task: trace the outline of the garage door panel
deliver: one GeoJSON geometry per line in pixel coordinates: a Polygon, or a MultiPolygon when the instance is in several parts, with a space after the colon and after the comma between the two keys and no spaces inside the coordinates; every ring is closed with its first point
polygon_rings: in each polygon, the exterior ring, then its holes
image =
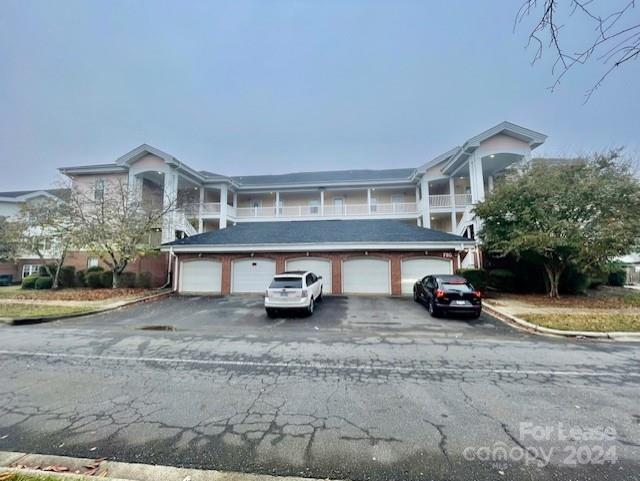
{"type": "Polygon", "coordinates": [[[401,290],[402,294],[412,294],[413,290],[413,286],[417,280],[421,279],[428,275],[441,274],[453,274],[453,266],[451,261],[446,259],[428,258],[413,258],[403,260],[401,266],[401,290]]]}
{"type": "Polygon", "coordinates": [[[343,284],[343,293],[349,293],[390,294],[390,265],[388,260],[372,258],[363,258],[361,259],[350,259],[343,262],[342,270],[343,284]]]}
{"type": "Polygon", "coordinates": [[[199,260],[195,261],[185,261],[181,263],[180,276],[180,293],[216,294],[221,292],[221,279],[222,267],[220,262],[211,260],[199,260]]]}
{"type": "Polygon", "coordinates": [[[263,258],[252,258],[250,259],[241,259],[233,261],[232,288],[232,293],[264,293],[270,284],[276,272],[275,261],[271,259],[263,258]]]}
{"type": "Polygon", "coordinates": [[[332,292],[332,265],[330,260],[322,258],[317,258],[310,257],[306,258],[292,259],[286,261],[286,270],[297,270],[310,271],[318,276],[322,276],[323,286],[323,292],[328,294],[332,292]]]}

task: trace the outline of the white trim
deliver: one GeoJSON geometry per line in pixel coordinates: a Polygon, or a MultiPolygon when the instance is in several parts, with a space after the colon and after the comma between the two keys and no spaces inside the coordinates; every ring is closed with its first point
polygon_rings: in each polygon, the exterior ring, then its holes
{"type": "Polygon", "coordinates": [[[236,245],[231,244],[221,245],[182,245],[162,246],[161,251],[166,252],[172,249],[174,253],[201,253],[264,252],[320,252],[343,251],[378,250],[404,251],[409,250],[427,251],[434,250],[462,250],[476,245],[474,240],[462,240],[460,241],[442,242],[382,243],[355,243],[325,243],[273,244],[258,244],[236,245]]]}

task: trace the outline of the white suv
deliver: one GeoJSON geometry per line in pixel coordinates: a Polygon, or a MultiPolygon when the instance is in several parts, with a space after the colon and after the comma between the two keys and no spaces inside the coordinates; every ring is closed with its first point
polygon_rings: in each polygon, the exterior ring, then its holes
{"type": "Polygon", "coordinates": [[[287,271],[275,276],[266,292],[264,303],[268,317],[274,317],[277,311],[283,309],[304,309],[309,316],[314,312],[315,303],[322,299],[322,278],[309,271],[287,271]]]}

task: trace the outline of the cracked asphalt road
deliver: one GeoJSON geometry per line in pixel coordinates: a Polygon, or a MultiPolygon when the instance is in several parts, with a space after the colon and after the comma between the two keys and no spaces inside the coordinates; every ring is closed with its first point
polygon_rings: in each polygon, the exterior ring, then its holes
{"type": "Polygon", "coordinates": [[[423,307],[405,299],[354,297],[327,298],[311,318],[266,319],[258,298],[173,298],[102,314],[39,325],[0,328],[0,449],[80,456],[106,456],[119,460],[250,472],[364,480],[453,479],[541,479],[618,480],[638,479],[640,468],[640,359],[638,345],[549,339],[518,332],[485,315],[478,321],[430,318],[423,307]],[[601,432],[606,426],[616,432],[607,440],[560,439],[559,434],[571,428],[601,432]],[[541,440],[523,429],[539,426],[553,430],[541,440]],[[615,454],[615,463],[602,463],[601,448],[615,454]],[[141,330],[171,325],[176,331],[141,330]]]}

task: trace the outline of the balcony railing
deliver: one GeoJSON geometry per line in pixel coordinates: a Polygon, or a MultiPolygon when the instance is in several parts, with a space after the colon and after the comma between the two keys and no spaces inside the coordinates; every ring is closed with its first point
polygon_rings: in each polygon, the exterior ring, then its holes
{"type": "MultiPolygon", "coordinates": [[[[451,198],[451,194],[445,194],[443,195],[429,195],[429,203],[431,208],[452,208],[451,198]]],[[[455,207],[465,207],[472,204],[472,198],[471,194],[455,194],[454,197],[455,207]]]]}

